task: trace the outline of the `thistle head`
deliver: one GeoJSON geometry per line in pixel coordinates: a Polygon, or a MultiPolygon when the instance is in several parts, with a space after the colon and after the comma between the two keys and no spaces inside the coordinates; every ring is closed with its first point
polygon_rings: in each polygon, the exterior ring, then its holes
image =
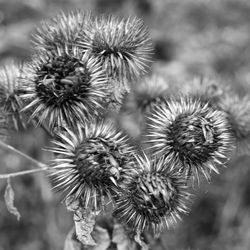
{"type": "Polygon", "coordinates": [[[180,214],[187,212],[187,206],[186,205],[188,196],[187,189],[186,180],[180,175],[178,166],[172,166],[171,161],[167,162],[164,158],[160,158],[152,160],[148,159],[146,156],[142,157],[136,157],[135,166],[136,172],[128,178],[120,185],[121,189],[115,198],[116,206],[113,214],[119,221],[128,225],[132,229],[136,231],[151,230],[151,229],[155,232],[162,230],[165,226],[169,227],[179,219],[180,219],[180,214]]]}
{"type": "Polygon", "coordinates": [[[48,121],[49,127],[53,128],[57,126],[72,125],[76,122],[85,122],[90,119],[93,115],[97,115],[103,109],[102,105],[107,97],[108,93],[107,88],[107,81],[99,63],[95,59],[89,58],[86,54],[82,55],[76,47],[71,54],[59,49],[54,53],[39,53],[28,66],[29,76],[23,83],[27,93],[22,96],[26,103],[24,110],[31,110],[31,119],[37,117],[40,123],[48,121]]]}
{"type": "Polygon", "coordinates": [[[84,129],[79,126],[78,125],[76,133],[67,129],[67,133],[59,133],[57,141],[54,142],[55,147],[50,150],[56,154],[53,164],[55,172],[52,174],[55,178],[57,185],[54,187],[66,194],[66,198],[71,196],[80,201],[82,207],[91,207],[96,209],[100,207],[105,197],[110,197],[117,187],[117,181],[123,176],[124,166],[128,167],[134,158],[134,150],[128,143],[126,138],[121,135],[121,133],[116,130],[111,122],[106,122],[98,121],[86,125],[84,129]]]}
{"type": "Polygon", "coordinates": [[[62,12],[58,14],[54,17],[41,23],[40,27],[37,28],[33,35],[33,43],[35,48],[39,50],[47,51],[51,51],[51,52],[55,51],[59,48],[68,51],[72,50],[76,46],[78,47],[80,40],[84,41],[85,37],[89,37],[90,27],[91,22],[92,24],[92,18],[90,13],[81,11],[72,11],[74,12],[66,13],[62,12]]]}
{"type": "Polygon", "coordinates": [[[128,79],[130,80],[138,77],[145,73],[148,66],[149,59],[149,55],[152,49],[147,30],[140,19],[135,18],[121,19],[111,15],[112,16],[105,16],[97,17],[93,23],[91,35],[91,39],[87,42],[83,41],[83,47],[85,47],[96,57],[101,61],[104,68],[110,78],[114,80],[116,85],[117,84],[122,81],[123,83],[128,79]]]}
{"type": "Polygon", "coordinates": [[[208,99],[215,98],[217,98],[223,94],[223,93],[227,88],[220,79],[203,77],[196,77],[190,80],[184,81],[178,83],[180,89],[183,94],[196,94],[202,96],[207,96],[208,99]]]}
{"type": "Polygon", "coordinates": [[[218,104],[218,107],[226,113],[233,135],[236,141],[237,151],[237,153],[241,155],[244,154],[249,154],[250,152],[250,97],[248,96],[240,97],[236,95],[229,92],[228,93],[222,96],[218,104]]]}
{"type": "Polygon", "coordinates": [[[125,103],[125,110],[128,110],[128,112],[136,112],[136,111],[140,112],[144,114],[150,110],[152,106],[157,105],[158,101],[167,94],[168,88],[168,84],[164,79],[164,78],[159,75],[153,75],[151,76],[141,80],[139,83],[134,86],[129,94],[127,99],[125,103]]]}
{"type": "Polygon", "coordinates": [[[11,61],[5,66],[0,69],[0,107],[4,109],[8,115],[6,116],[10,123],[14,125],[13,127],[17,130],[20,128],[25,128],[25,123],[23,118],[23,114],[21,114],[21,110],[23,106],[20,96],[21,94],[25,93],[25,89],[21,89],[21,81],[20,79],[24,77],[23,65],[11,61]]]}
{"type": "Polygon", "coordinates": [[[150,111],[152,107],[158,103],[163,97],[167,95],[168,87],[168,83],[159,75],[153,75],[144,79],[143,79],[134,86],[124,100],[121,110],[119,118],[120,119],[120,123],[124,130],[133,138],[140,139],[141,134],[145,127],[145,114],[150,111]]]}
{"type": "Polygon", "coordinates": [[[209,103],[204,102],[197,98],[183,96],[183,97],[162,100],[159,106],[155,107],[148,116],[147,142],[154,155],[163,156],[170,159],[175,164],[180,164],[184,173],[189,177],[191,176],[195,179],[199,180],[199,173],[203,174],[208,181],[210,178],[210,173],[213,171],[218,173],[217,165],[222,165],[224,160],[228,157],[232,147],[232,139],[229,124],[227,120],[226,115],[223,111],[213,109],[209,103]]]}

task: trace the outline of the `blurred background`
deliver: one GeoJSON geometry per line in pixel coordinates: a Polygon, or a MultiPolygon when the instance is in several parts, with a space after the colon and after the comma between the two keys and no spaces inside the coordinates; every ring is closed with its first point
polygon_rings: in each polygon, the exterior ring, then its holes
{"type": "MultiPolygon", "coordinates": [[[[4,65],[9,59],[28,60],[30,53],[30,34],[41,20],[52,16],[61,9],[66,10],[82,9],[99,13],[106,12],[123,16],[134,15],[141,17],[149,28],[154,47],[154,51],[152,71],[159,72],[167,78],[178,79],[196,76],[219,77],[227,84],[233,87],[240,94],[250,92],[250,1],[234,0],[207,1],[203,0],[21,0],[0,0],[0,65],[4,65]]],[[[250,157],[243,156],[231,161],[228,168],[221,169],[221,175],[214,175],[210,184],[203,182],[201,186],[193,191],[194,195],[190,213],[173,229],[165,232],[161,240],[153,249],[183,250],[250,250],[250,157]]],[[[44,174],[37,174],[15,178],[12,182],[15,193],[15,203],[21,214],[21,219],[19,223],[14,216],[8,213],[4,201],[4,191],[6,184],[5,180],[0,180],[0,250],[56,250],[63,249],[65,237],[73,225],[72,216],[65,208],[61,201],[60,195],[52,192],[50,182],[44,174]]],[[[38,129],[34,129],[23,133],[13,135],[11,144],[28,154],[43,162],[49,162],[51,155],[41,148],[49,147],[49,139],[43,131],[38,129]]],[[[0,149],[0,174],[33,168],[29,163],[17,156],[0,149]]]]}

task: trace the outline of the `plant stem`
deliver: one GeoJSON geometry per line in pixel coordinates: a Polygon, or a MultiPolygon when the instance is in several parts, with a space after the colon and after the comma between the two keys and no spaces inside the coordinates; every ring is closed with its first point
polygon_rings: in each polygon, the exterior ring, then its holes
{"type": "Polygon", "coordinates": [[[35,159],[22,152],[10,145],[0,140],[0,148],[13,152],[20,156],[21,156],[26,159],[33,163],[37,166],[41,168],[42,169],[47,168],[47,165],[38,161],[35,159]]]}
{"type": "Polygon", "coordinates": [[[0,179],[7,179],[13,177],[21,176],[22,175],[31,174],[39,172],[46,171],[50,169],[47,165],[46,167],[44,167],[40,169],[26,170],[12,173],[4,174],[0,174],[0,179]]]}

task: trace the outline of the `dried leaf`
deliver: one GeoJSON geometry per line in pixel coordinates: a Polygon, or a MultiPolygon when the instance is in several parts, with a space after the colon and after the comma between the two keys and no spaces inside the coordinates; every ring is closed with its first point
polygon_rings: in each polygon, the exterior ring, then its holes
{"type": "Polygon", "coordinates": [[[149,248],[148,244],[145,243],[141,238],[141,232],[139,231],[138,230],[134,238],[137,243],[141,246],[141,250],[149,250],[149,248]]]}
{"type": "Polygon", "coordinates": [[[64,246],[64,250],[81,250],[82,248],[82,244],[78,241],[75,239],[75,228],[74,229],[73,227],[67,235],[64,246]]]}
{"type": "Polygon", "coordinates": [[[93,211],[85,209],[78,209],[74,214],[75,227],[77,238],[77,239],[85,245],[94,246],[96,245],[96,243],[93,239],[91,235],[92,232],[95,224],[95,219],[99,212],[100,211],[93,211]]]}
{"type": "Polygon", "coordinates": [[[117,244],[117,250],[135,250],[136,248],[136,243],[130,240],[124,228],[121,224],[115,224],[114,226],[112,238],[112,242],[113,242],[117,244]]]}
{"type": "Polygon", "coordinates": [[[65,202],[66,206],[69,211],[75,211],[79,209],[80,204],[78,199],[74,199],[76,198],[74,196],[71,196],[67,197],[67,198],[65,202]]]}
{"type": "Polygon", "coordinates": [[[90,249],[95,250],[107,250],[111,242],[109,235],[107,230],[99,226],[96,226],[94,229],[92,234],[94,239],[95,239],[97,245],[90,249]]]}
{"type": "Polygon", "coordinates": [[[4,196],[6,205],[9,212],[17,217],[18,222],[19,221],[21,216],[19,212],[15,206],[14,205],[14,192],[11,185],[10,178],[8,178],[4,196]]]}

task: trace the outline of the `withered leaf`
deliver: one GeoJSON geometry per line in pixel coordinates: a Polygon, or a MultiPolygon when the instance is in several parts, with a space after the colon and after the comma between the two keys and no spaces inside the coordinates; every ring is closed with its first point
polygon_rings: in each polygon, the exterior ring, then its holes
{"type": "Polygon", "coordinates": [[[6,206],[9,212],[17,217],[18,222],[19,221],[21,216],[19,212],[15,206],[14,205],[14,193],[13,189],[11,185],[10,178],[7,179],[7,184],[4,195],[6,206]]]}
{"type": "Polygon", "coordinates": [[[100,211],[94,211],[87,209],[78,209],[74,214],[75,227],[77,238],[77,239],[85,245],[94,246],[96,245],[96,243],[92,237],[91,234],[93,230],[95,223],[95,219],[99,212],[100,211]]]}
{"type": "Polygon", "coordinates": [[[112,242],[116,243],[117,247],[117,250],[135,250],[136,248],[136,244],[135,242],[130,240],[124,228],[121,224],[115,224],[114,226],[112,238],[112,242]]]}

